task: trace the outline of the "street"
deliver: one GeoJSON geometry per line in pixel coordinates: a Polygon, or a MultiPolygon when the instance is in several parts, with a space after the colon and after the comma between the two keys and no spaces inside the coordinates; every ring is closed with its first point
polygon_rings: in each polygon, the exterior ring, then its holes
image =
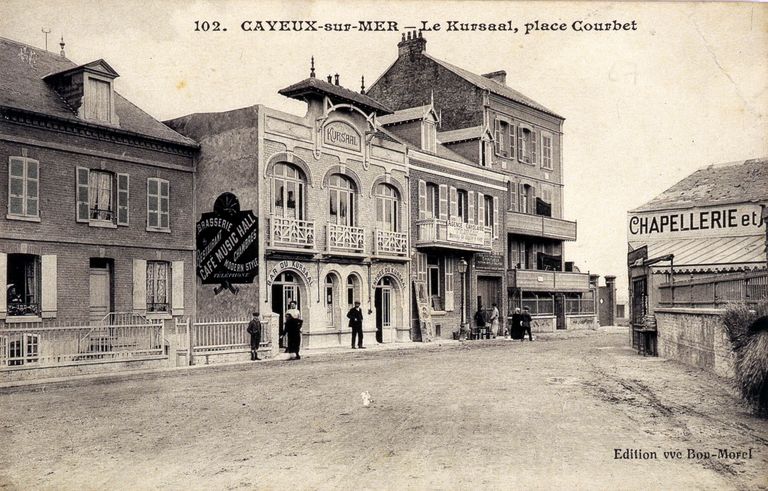
{"type": "Polygon", "coordinates": [[[768,489],[768,422],[752,417],[725,380],[665,359],[638,356],[627,346],[627,332],[615,329],[539,337],[534,343],[498,340],[407,350],[342,352],[302,356],[303,360],[246,364],[143,376],[96,384],[86,382],[5,390],[0,393],[3,450],[0,456],[0,487],[7,489],[652,489],[768,489]],[[361,392],[368,391],[374,402],[365,407],[361,392]]]}

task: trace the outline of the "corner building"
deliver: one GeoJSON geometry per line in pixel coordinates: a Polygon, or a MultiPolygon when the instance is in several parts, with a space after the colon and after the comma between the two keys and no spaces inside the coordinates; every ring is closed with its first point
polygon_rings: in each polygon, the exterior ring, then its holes
{"type": "Polygon", "coordinates": [[[305,116],[297,116],[258,105],[224,113],[189,115],[166,123],[201,143],[201,153],[197,163],[198,177],[195,190],[200,214],[211,210],[224,192],[235,196],[242,210],[252,210],[258,219],[259,245],[258,275],[253,283],[237,285],[238,295],[217,294],[212,286],[197,282],[198,317],[222,315],[245,317],[255,310],[279,315],[281,325],[290,301],[296,301],[304,319],[302,345],[307,348],[351,345],[351,333],[345,313],[359,300],[364,314],[365,344],[410,340],[408,320],[408,279],[410,207],[406,146],[379,128],[376,119],[392,111],[366,95],[343,88],[338,81],[316,79],[314,70],[309,78],[281,90],[279,94],[308,103],[305,116]]]}
{"type": "Polygon", "coordinates": [[[428,103],[439,119],[439,130],[436,135],[437,146],[461,157],[452,164],[450,172],[443,171],[445,193],[440,194],[440,184],[426,176],[417,178],[417,171],[433,165],[412,157],[412,183],[419,179],[437,184],[437,192],[426,189],[427,213],[415,217],[418,231],[418,221],[431,217],[430,212],[444,202],[451,217],[453,188],[470,176],[475,183],[466,187],[469,220],[481,213],[487,215],[480,221],[491,230],[490,247],[473,247],[471,300],[470,311],[488,307],[494,298],[507,306],[505,314],[510,315],[515,307],[529,306],[534,317],[534,331],[545,331],[595,326],[595,287],[588,274],[579,272],[564,256],[564,242],[576,240],[576,222],[564,220],[562,139],[564,118],[508,86],[504,70],[478,75],[429,55],[422,34],[414,32],[403,36],[398,46],[398,57],[368,90],[367,94],[400,113],[428,103]],[[431,193],[437,193],[436,205],[431,207],[431,193]]]}
{"type": "Polygon", "coordinates": [[[194,313],[193,195],[195,142],[176,133],[122,97],[114,88],[118,73],[103,59],[77,66],[62,53],[58,55],[0,37],[0,163],[0,327],[7,330],[0,337],[0,362],[13,365],[40,364],[66,356],[89,356],[95,347],[81,339],[80,351],[65,345],[41,324],[87,326],[110,321],[112,314],[123,313],[164,320],[194,313]]]}

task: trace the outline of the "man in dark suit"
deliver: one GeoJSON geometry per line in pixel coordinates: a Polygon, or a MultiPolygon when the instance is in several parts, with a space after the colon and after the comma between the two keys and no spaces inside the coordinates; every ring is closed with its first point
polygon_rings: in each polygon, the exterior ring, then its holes
{"type": "Polygon", "coordinates": [[[261,324],[259,312],[254,312],[253,317],[248,326],[247,331],[250,336],[251,361],[261,360],[258,356],[258,351],[260,343],[262,326],[261,324]]]}
{"type": "Polygon", "coordinates": [[[363,316],[359,301],[356,301],[353,308],[347,313],[347,317],[349,320],[349,325],[352,329],[352,349],[356,349],[355,342],[358,338],[357,348],[361,349],[365,349],[363,345],[363,316]]]}
{"type": "Polygon", "coordinates": [[[521,321],[523,329],[523,337],[520,342],[524,341],[525,334],[527,333],[528,337],[529,337],[529,341],[533,341],[532,336],[531,328],[532,316],[531,318],[529,307],[525,306],[523,310],[521,321]]]}

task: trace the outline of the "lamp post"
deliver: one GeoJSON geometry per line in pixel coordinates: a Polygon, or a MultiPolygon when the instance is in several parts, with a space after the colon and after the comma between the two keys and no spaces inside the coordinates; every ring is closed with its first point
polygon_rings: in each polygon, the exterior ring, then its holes
{"type": "Polygon", "coordinates": [[[466,274],[468,265],[466,260],[462,257],[458,262],[457,267],[460,274],[461,282],[461,322],[459,334],[459,338],[461,339],[462,333],[468,332],[466,328],[466,319],[465,296],[465,274],[466,274]]]}

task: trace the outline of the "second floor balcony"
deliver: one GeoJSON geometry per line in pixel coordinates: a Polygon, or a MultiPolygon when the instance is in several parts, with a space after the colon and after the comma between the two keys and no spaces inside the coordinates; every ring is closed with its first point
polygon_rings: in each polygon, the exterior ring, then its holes
{"type": "Polygon", "coordinates": [[[385,256],[408,257],[408,238],[407,233],[403,232],[388,231],[376,228],[373,235],[374,235],[373,245],[374,249],[373,256],[385,256]]]}
{"type": "Polygon", "coordinates": [[[326,252],[330,254],[355,255],[361,255],[365,253],[365,228],[359,227],[329,223],[326,225],[326,252]]]}
{"type": "Polygon", "coordinates": [[[518,234],[562,240],[571,241],[575,241],[577,234],[577,226],[576,222],[546,216],[507,211],[505,215],[505,227],[507,233],[518,234]]]}
{"type": "Polygon", "coordinates": [[[292,218],[278,217],[272,216],[269,220],[269,232],[268,243],[270,248],[277,250],[284,250],[314,252],[316,243],[315,240],[315,225],[313,221],[300,220],[292,218]]]}
{"type": "Polygon", "coordinates": [[[509,288],[517,288],[530,291],[588,291],[590,288],[589,274],[576,272],[563,271],[541,270],[511,269],[507,271],[508,281],[509,288]]]}
{"type": "Polygon", "coordinates": [[[450,249],[470,251],[490,252],[492,244],[492,227],[462,222],[436,219],[416,220],[416,247],[438,247],[450,249]]]}

